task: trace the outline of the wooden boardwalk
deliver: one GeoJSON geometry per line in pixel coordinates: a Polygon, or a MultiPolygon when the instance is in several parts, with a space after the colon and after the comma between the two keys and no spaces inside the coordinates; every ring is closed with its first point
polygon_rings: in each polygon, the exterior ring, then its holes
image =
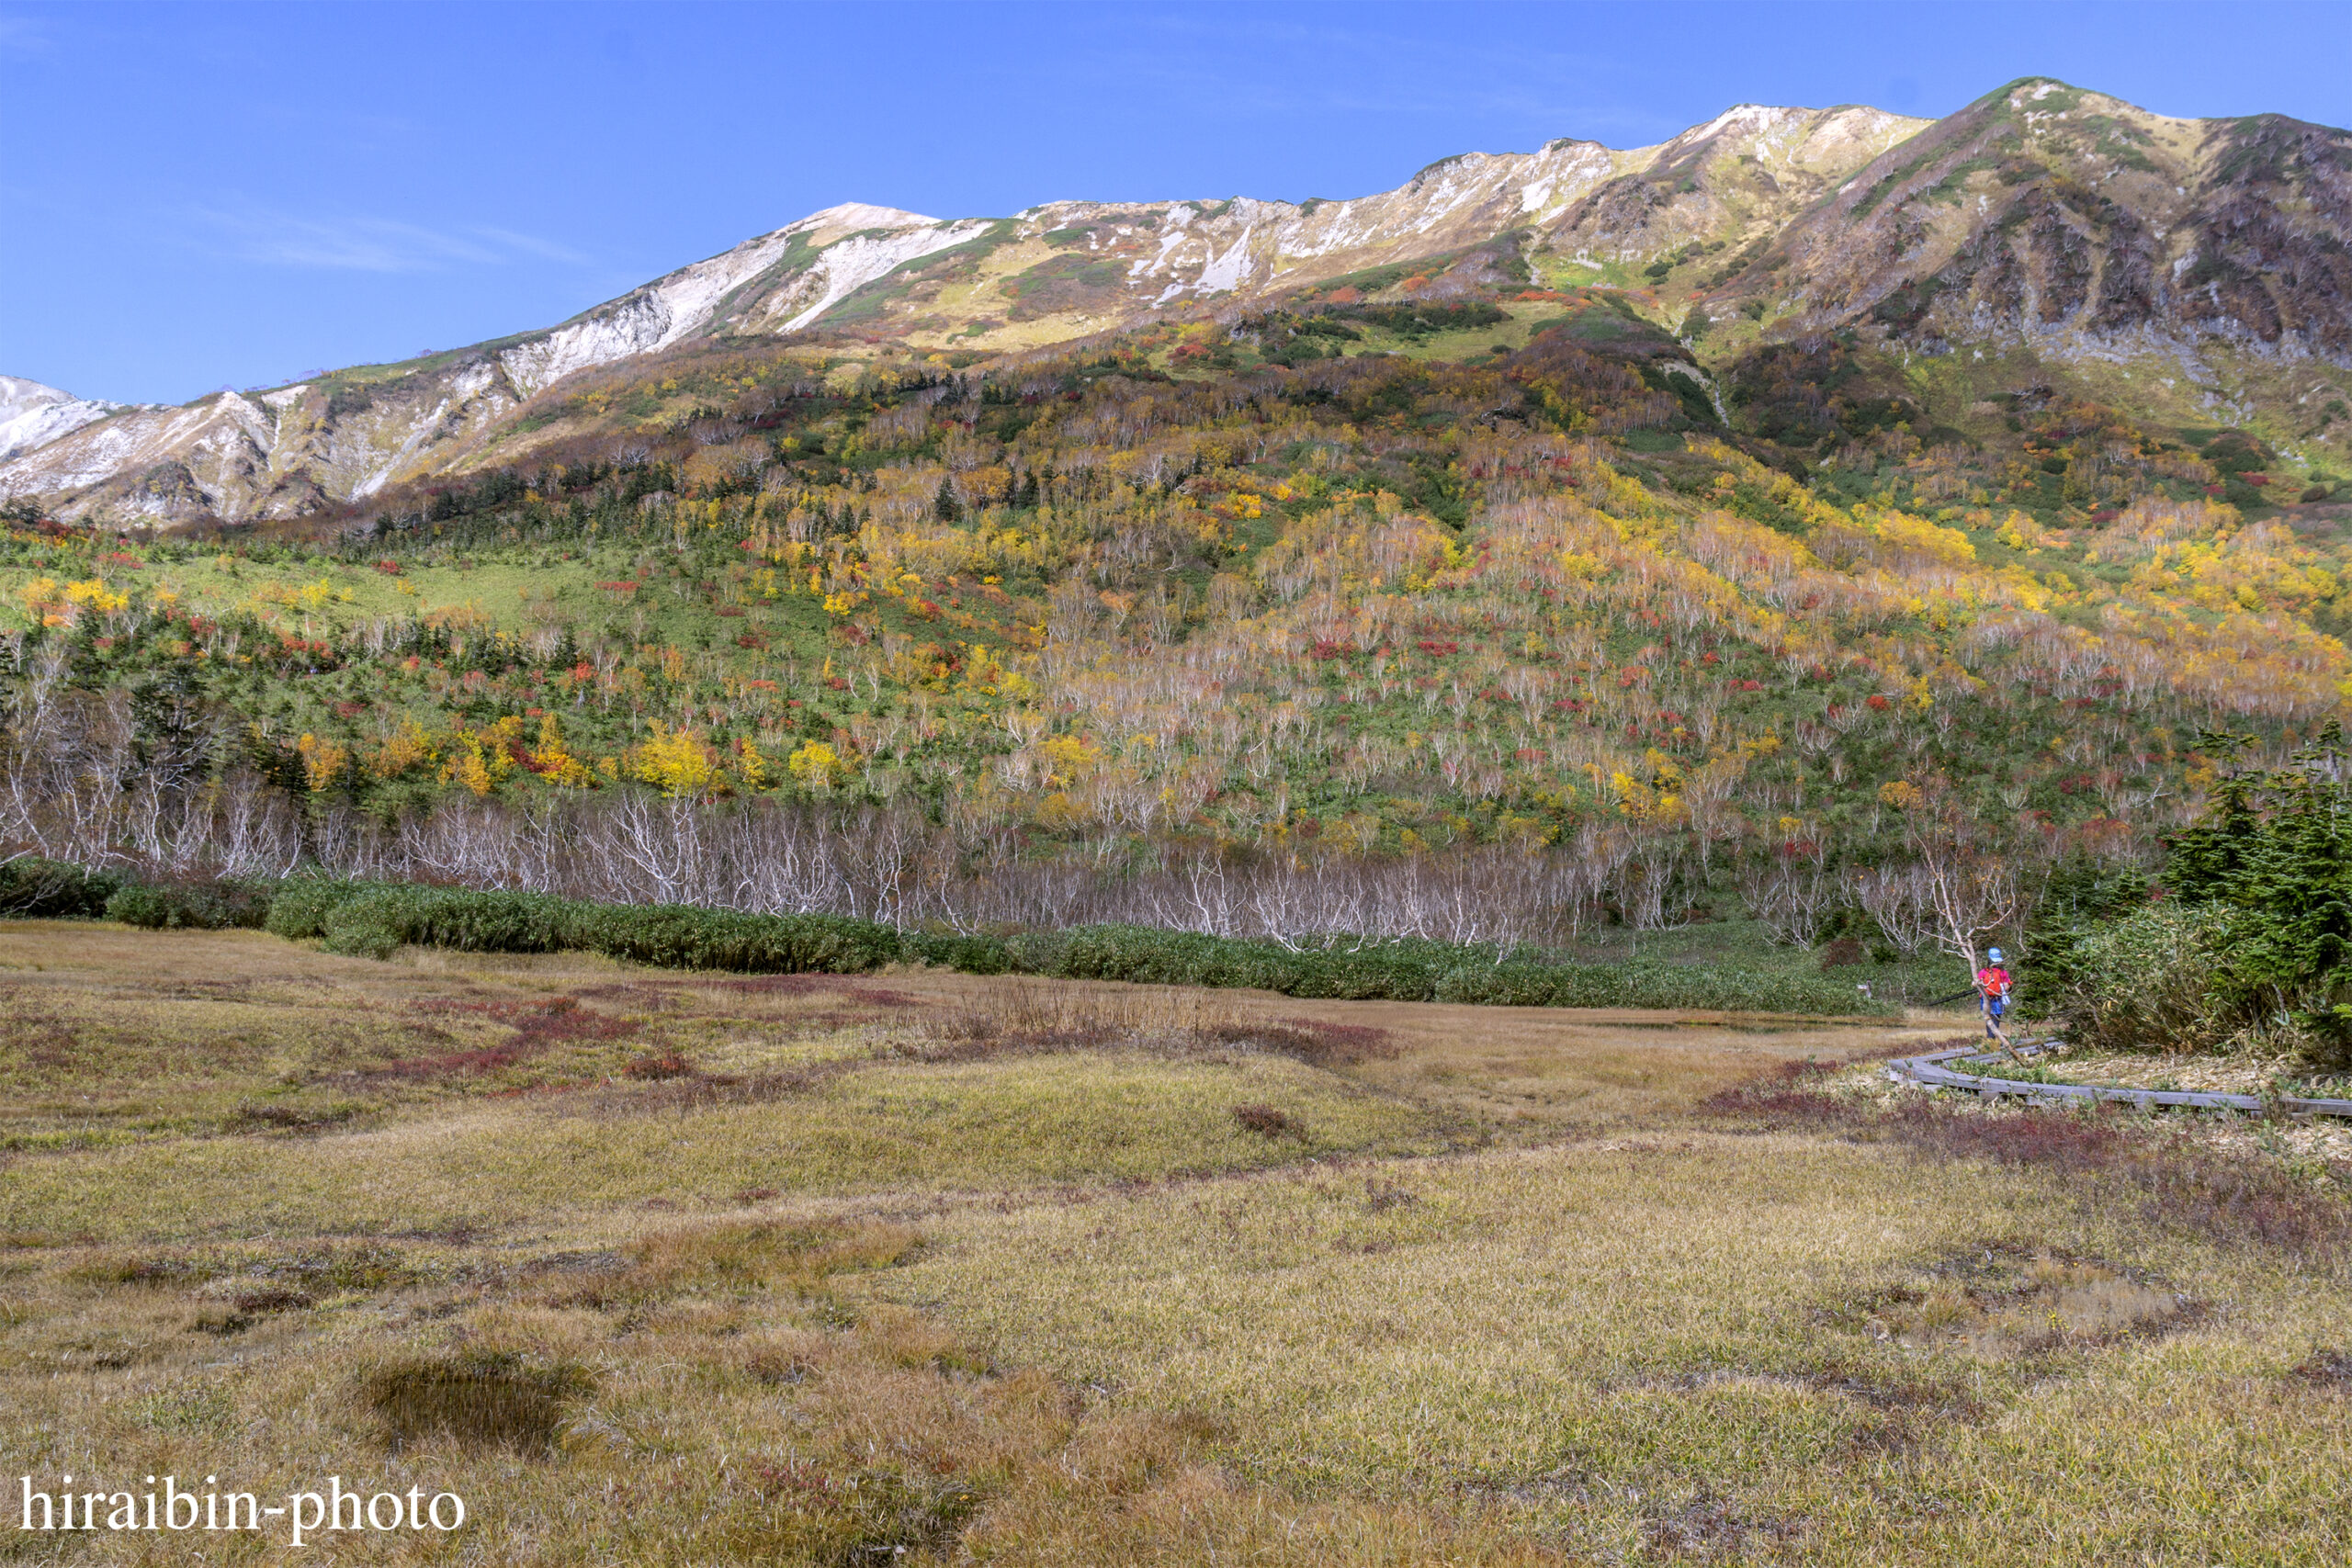
{"type": "MultiPolygon", "coordinates": [[[[2085,1084],[2038,1083],[1955,1070],[1953,1064],[1967,1066],[1997,1065],[2005,1058],[2001,1052],[1971,1045],[1898,1059],[1887,1065],[1890,1077],[1934,1089],[1955,1089],[1996,1099],[2010,1095],[2050,1100],[2111,1100],[2154,1107],[2352,1117],[2352,1099],[2276,1098],[2214,1092],[2143,1089],[2085,1084]]],[[[2020,1055],[2038,1055],[2058,1047],[2063,1042],[2051,1040],[2018,1047],[2020,1055]]]]}

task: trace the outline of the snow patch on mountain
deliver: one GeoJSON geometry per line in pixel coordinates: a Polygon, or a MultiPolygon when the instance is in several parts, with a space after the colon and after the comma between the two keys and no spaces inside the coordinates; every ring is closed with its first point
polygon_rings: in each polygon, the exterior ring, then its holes
{"type": "Polygon", "coordinates": [[[0,462],[30,451],[115,412],[120,405],[98,400],[79,399],[67,392],[22,378],[0,376],[0,462]]]}
{"type": "Polygon", "coordinates": [[[797,331],[812,323],[848,295],[912,260],[959,244],[986,233],[992,225],[988,220],[973,220],[942,225],[932,224],[894,233],[853,235],[823,250],[806,276],[819,289],[818,298],[784,324],[783,331],[797,331]]]}
{"type": "Polygon", "coordinates": [[[1198,276],[1194,287],[1203,294],[1237,289],[1246,276],[1249,262],[1248,244],[1252,231],[1246,226],[1240,234],[1222,255],[1214,256],[1198,276]]]}
{"type": "Polygon", "coordinates": [[[526,399],[573,371],[665,347],[707,326],[718,303],[735,288],[767,268],[788,248],[797,231],[810,220],[759,237],[718,256],[686,266],[538,338],[506,350],[499,356],[501,367],[526,399]]]}

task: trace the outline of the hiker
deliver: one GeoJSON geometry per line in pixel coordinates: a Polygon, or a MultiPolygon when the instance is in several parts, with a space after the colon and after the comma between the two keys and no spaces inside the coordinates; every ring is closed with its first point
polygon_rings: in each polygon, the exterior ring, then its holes
{"type": "Polygon", "coordinates": [[[1986,965],[1978,970],[1975,978],[1984,1019],[1986,1037],[1998,1042],[2014,1060],[2018,1054],[2000,1024],[2007,1007],[2012,986],[2011,977],[2004,966],[2003,952],[1996,947],[1988,951],[1986,965]]]}

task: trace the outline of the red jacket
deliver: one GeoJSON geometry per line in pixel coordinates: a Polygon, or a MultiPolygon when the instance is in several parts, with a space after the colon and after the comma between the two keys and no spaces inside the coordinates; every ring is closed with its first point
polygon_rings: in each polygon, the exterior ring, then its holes
{"type": "Polygon", "coordinates": [[[2010,976],[2004,967],[1987,965],[1977,973],[1976,983],[1983,995],[1988,998],[2006,998],[2011,985],[2010,976]]]}

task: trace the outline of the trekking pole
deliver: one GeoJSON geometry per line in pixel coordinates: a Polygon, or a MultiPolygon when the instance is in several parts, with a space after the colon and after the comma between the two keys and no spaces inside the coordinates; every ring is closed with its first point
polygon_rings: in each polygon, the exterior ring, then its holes
{"type": "Polygon", "coordinates": [[[2022,1068],[2028,1065],[2023,1057],[2019,1055],[1997,1020],[1991,1021],[1994,1035],[2011,1061],[2022,1068]]]}

